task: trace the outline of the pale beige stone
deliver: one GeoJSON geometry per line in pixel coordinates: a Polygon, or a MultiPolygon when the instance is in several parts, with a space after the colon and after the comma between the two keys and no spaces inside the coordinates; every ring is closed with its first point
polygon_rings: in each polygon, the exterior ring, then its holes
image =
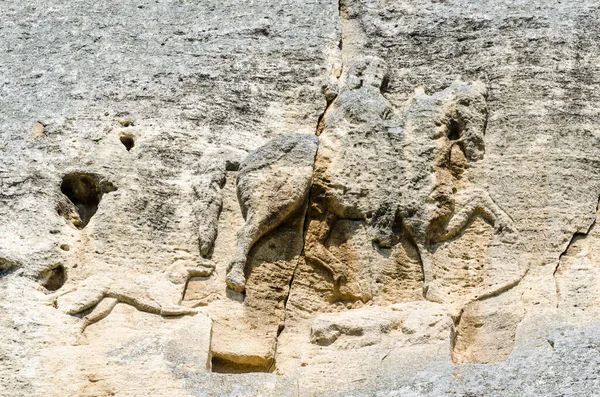
{"type": "Polygon", "coordinates": [[[381,395],[422,396],[459,395],[592,395],[597,389],[597,320],[600,313],[600,242],[597,227],[600,172],[598,90],[595,73],[599,63],[597,1],[559,2],[387,1],[356,0],[299,2],[165,1],[135,3],[49,0],[0,4],[0,329],[0,396],[248,396],[381,395]]]}

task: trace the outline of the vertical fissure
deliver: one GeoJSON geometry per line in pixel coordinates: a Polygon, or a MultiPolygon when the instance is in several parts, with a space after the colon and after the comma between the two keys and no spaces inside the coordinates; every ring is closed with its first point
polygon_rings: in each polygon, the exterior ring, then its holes
{"type": "MultiPolygon", "coordinates": [[[[293,284],[301,261],[305,254],[306,237],[308,229],[309,217],[309,210],[311,203],[313,184],[312,182],[308,192],[306,205],[304,209],[302,228],[303,237],[302,238],[302,247],[294,268],[292,275],[288,284],[288,290],[284,302],[283,309],[284,313],[283,324],[279,327],[275,341],[274,352],[274,360],[269,369],[269,373],[273,371],[276,361],[279,338],[284,329],[287,318],[287,307],[290,297],[293,284]]],[[[315,129],[315,135],[318,136],[321,131],[321,127],[325,117],[334,99],[326,98],[326,104],[324,110],[318,117],[315,129]]],[[[343,0],[338,0],[338,20],[340,24],[338,47],[341,52],[343,45],[342,14],[343,0]]],[[[313,176],[314,173],[319,150],[319,145],[317,145],[317,150],[315,151],[315,155],[313,163],[313,176]]]]}
{"type": "Polygon", "coordinates": [[[559,286],[557,280],[556,275],[560,267],[562,258],[566,255],[570,247],[579,239],[584,238],[589,235],[589,234],[596,224],[597,221],[598,211],[600,208],[600,196],[597,202],[595,215],[594,219],[586,230],[585,232],[575,232],[572,236],[568,244],[564,250],[559,256],[557,263],[553,272],[553,278],[555,283],[556,299],[556,308],[560,307],[559,306],[560,294],[559,286]]]}

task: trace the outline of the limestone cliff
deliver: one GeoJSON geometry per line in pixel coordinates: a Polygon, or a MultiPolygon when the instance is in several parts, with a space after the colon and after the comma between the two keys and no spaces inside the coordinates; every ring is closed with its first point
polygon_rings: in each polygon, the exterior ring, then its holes
{"type": "Polygon", "coordinates": [[[600,5],[597,1],[325,0],[295,1],[79,0],[73,1],[0,2],[0,396],[293,396],[335,395],[428,396],[594,396],[600,386],[600,267],[598,222],[600,189],[600,5]]]}

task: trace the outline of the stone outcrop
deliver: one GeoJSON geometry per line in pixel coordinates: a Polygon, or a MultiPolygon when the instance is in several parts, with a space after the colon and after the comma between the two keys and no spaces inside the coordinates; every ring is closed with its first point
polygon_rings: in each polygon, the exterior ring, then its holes
{"type": "Polygon", "coordinates": [[[370,0],[259,2],[206,1],[50,2],[0,4],[0,351],[0,396],[400,395],[405,396],[474,395],[593,395],[597,392],[600,300],[599,214],[600,182],[599,82],[595,73],[600,63],[598,2],[486,1],[378,1],[370,0]]]}

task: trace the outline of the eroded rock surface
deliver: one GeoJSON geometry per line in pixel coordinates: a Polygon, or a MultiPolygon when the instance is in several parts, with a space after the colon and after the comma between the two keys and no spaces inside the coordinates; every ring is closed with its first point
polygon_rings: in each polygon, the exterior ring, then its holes
{"type": "Polygon", "coordinates": [[[598,214],[600,175],[599,5],[594,1],[399,1],[372,0],[253,2],[212,1],[64,2],[52,0],[43,3],[0,3],[0,335],[0,396],[400,395],[404,396],[475,395],[594,395],[599,385],[597,358],[600,273],[598,214]]]}

